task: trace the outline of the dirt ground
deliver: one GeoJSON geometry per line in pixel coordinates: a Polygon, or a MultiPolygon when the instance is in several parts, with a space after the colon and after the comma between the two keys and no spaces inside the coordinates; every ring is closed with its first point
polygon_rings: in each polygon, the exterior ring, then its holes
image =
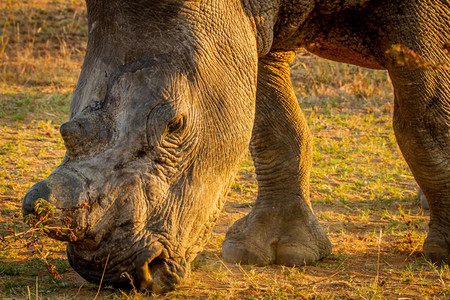
{"type": "Polygon", "coordinates": [[[130,299],[153,298],[236,299],[450,299],[450,271],[448,266],[436,266],[424,259],[421,246],[426,236],[429,213],[421,208],[416,196],[417,186],[396,145],[391,123],[393,104],[392,88],[386,72],[369,70],[323,60],[301,51],[292,65],[292,81],[314,136],[314,169],[311,175],[311,197],[314,210],[333,245],[333,254],[314,265],[291,267],[274,265],[263,267],[224,263],[221,257],[220,247],[228,227],[251,210],[257,189],[253,166],[250,157],[242,162],[238,175],[227,197],[227,201],[208,244],[192,264],[191,276],[174,291],[165,295],[151,295],[145,292],[123,291],[106,286],[101,288],[82,279],[66,262],[65,244],[28,233],[21,214],[21,200],[30,186],[49,175],[62,159],[65,149],[58,130],[61,123],[67,120],[71,93],[75,86],[86,48],[87,28],[85,5],[81,0],[40,0],[15,1],[5,0],[0,5],[0,299],[130,299]],[[54,277],[46,270],[55,267],[54,277]]]}

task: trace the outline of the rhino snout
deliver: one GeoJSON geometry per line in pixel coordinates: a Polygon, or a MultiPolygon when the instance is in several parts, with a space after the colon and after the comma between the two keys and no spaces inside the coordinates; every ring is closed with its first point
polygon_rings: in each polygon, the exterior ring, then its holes
{"type": "MultiPolygon", "coordinates": [[[[59,168],[46,179],[39,182],[32,186],[23,198],[22,207],[23,217],[32,214],[37,215],[36,208],[36,201],[40,199],[46,200],[47,208],[50,208],[50,213],[45,221],[45,225],[53,225],[50,227],[61,228],[58,232],[50,232],[48,236],[61,240],[68,240],[72,241],[77,238],[74,236],[75,232],[72,228],[76,228],[79,233],[84,232],[84,228],[87,227],[85,213],[78,209],[88,205],[88,186],[86,180],[80,175],[65,168],[59,168]]],[[[31,227],[34,224],[30,223],[31,227]]]]}
{"type": "Polygon", "coordinates": [[[68,244],[67,253],[69,262],[74,269],[85,279],[91,282],[99,284],[102,279],[103,284],[106,284],[121,288],[129,288],[133,287],[139,290],[148,290],[155,294],[162,294],[173,290],[180,281],[180,276],[169,264],[169,259],[163,245],[159,242],[155,241],[141,252],[131,257],[122,256],[128,252],[118,251],[112,254],[98,253],[95,255],[89,252],[85,252],[74,244],[68,244]]]}
{"type": "Polygon", "coordinates": [[[31,187],[26,194],[23,200],[22,204],[22,208],[23,216],[25,216],[34,213],[34,202],[39,199],[43,199],[48,201],[50,194],[50,188],[49,188],[46,180],[42,180],[31,187]]]}

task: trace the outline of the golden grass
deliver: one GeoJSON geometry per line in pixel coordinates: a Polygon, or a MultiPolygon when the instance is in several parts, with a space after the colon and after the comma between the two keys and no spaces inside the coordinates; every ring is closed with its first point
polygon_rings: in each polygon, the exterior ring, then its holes
{"type": "Polygon", "coordinates": [[[0,28],[1,32],[0,41],[0,91],[10,93],[20,93],[37,90],[42,91],[63,91],[68,89],[72,90],[77,77],[73,75],[78,73],[82,62],[82,55],[85,50],[87,25],[85,20],[86,16],[83,1],[72,1],[68,6],[67,1],[9,1],[0,3],[0,28]]]}

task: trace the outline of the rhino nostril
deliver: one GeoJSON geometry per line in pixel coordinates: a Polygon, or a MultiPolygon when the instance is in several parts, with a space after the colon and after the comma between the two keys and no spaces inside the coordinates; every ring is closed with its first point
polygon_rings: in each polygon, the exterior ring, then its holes
{"type": "Polygon", "coordinates": [[[49,199],[50,193],[50,189],[47,184],[48,183],[44,180],[39,182],[32,186],[26,194],[23,200],[22,205],[22,210],[23,216],[25,216],[29,214],[34,213],[34,202],[39,199],[41,198],[47,200],[49,199]]]}

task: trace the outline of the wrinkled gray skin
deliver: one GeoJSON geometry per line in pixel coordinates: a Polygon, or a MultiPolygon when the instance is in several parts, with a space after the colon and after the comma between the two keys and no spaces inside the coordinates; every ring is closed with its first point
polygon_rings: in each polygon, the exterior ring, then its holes
{"type": "Polygon", "coordinates": [[[395,90],[394,128],[400,148],[428,202],[431,210],[430,231],[424,245],[425,256],[433,261],[448,262],[450,243],[450,88],[449,56],[445,49],[449,42],[450,9],[448,0],[421,1],[385,0],[231,0],[227,1],[209,0],[112,1],[88,0],[89,40],[85,60],[71,106],[70,121],[60,127],[68,151],[61,165],[46,179],[32,187],[23,200],[23,214],[33,213],[33,201],[41,197],[56,205],[53,224],[70,223],[71,230],[52,231],[49,236],[69,241],[67,250],[70,263],[88,281],[99,282],[107,259],[104,284],[127,285],[126,272],[133,277],[136,287],[158,293],[170,290],[189,273],[189,264],[204,245],[218,216],[225,195],[242,156],[249,144],[255,164],[259,187],[257,200],[250,214],[239,220],[229,229],[222,248],[223,256],[227,261],[265,265],[269,264],[300,265],[321,259],[331,252],[331,246],[312,211],[309,199],[309,174],[312,162],[310,134],[290,83],[289,64],[294,56],[293,51],[301,47],[323,57],[367,67],[388,70],[395,90]],[[410,68],[401,65],[386,52],[394,44],[402,44],[418,53],[434,67],[410,68]]]}

